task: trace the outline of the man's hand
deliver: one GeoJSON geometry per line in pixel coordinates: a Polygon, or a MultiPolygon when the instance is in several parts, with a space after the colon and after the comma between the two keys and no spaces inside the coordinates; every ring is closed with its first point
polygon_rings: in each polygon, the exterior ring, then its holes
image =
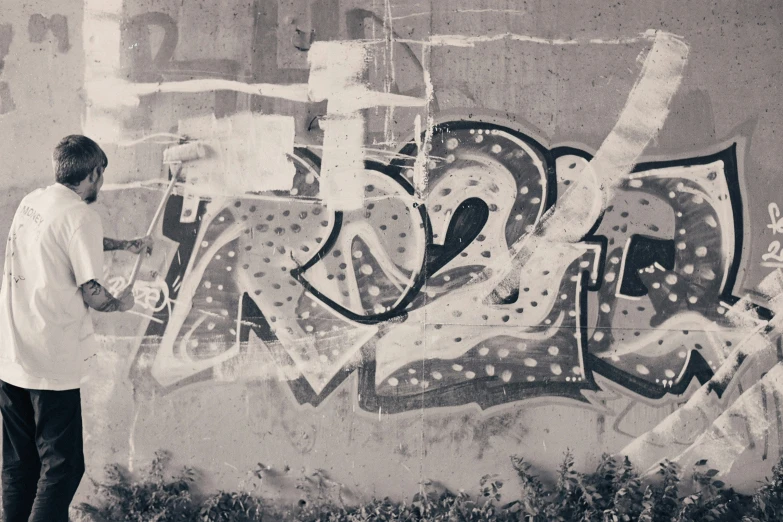
{"type": "Polygon", "coordinates": [[[91,280],[81,286],[84,301],[89,307],[101,312],[127,311],[134,307],[135,302],[132,291],[132,287],[128,287],[123,290],[118,297],[114,297],[99,283],[95,280],[91,280]]]}
{"type": "Polygon", "coordinates": [[[124,249],[133,254],[139,254],[146,251],[147,255],[151,253],[154,240],[152,236],[145,236],[145,237],[128,240],[126,248],[124,249]]]}

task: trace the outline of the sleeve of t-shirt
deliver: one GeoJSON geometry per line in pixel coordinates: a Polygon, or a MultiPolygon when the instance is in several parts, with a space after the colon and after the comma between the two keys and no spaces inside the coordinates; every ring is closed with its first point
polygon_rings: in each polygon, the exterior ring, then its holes
{"type": "Polygon", "coordinates": [[[81,224],[72,235],[68,251],[77,287],[93,279],[97,280],[102,276],[103,268],[103,231],[99,216],[96,214],[88,219],[83,220],[81,224]]]}

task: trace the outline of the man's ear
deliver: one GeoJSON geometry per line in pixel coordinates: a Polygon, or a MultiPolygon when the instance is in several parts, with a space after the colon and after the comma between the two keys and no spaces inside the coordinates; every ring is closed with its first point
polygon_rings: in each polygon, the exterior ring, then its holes
{"type": "Polygon", "coordinates": [[[90,172],[89,177],[89,181],[92,183],[96,183],[103,173],[104,168],[101,166],[97,166],[90,172]]]}

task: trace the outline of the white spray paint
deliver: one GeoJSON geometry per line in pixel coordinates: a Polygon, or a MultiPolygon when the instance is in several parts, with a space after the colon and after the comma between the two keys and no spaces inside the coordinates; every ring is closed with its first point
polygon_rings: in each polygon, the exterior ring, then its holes
{"type": "Polygon", "coordinates": [[[413,176],[413,180],[417,195],[422,199],[427,189],[428,179],[426,167],[429,161],[428,150],[431,146],[434,129],[434,120],[432,106],[434,99],[434,89],[429,69],[430,65],[430,48],[426,47],[422,49],[423,79],[425,86],[425,97],[428,105],[426,127],[423,143],[421,139],[421,125],[420,116],[417,115],[415,129],[415,142],[417,146],[417,155],[414,163],[413,176]]]}
{"type": "Polygon", "coordinates": [[[138,421],[140,413],[140,405],[134,405],[134,411],[135,409],[133,420],[131,424],[129,432],[128,447],[128,469],[131,473],[134,471],[135,455],[136,451],[135,440],[135,434],[138,421]]]}

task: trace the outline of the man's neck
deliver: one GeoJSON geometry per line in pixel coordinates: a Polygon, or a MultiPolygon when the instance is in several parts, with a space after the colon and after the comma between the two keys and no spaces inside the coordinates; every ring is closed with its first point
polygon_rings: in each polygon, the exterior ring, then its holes
{"type": "Polygon", "coordinates": [[[71,185],[63,183],[58,183],[58,184],[74,192],[83,200],[85,199],[86,189],[81,184],[79,185],[71,185]]]}

